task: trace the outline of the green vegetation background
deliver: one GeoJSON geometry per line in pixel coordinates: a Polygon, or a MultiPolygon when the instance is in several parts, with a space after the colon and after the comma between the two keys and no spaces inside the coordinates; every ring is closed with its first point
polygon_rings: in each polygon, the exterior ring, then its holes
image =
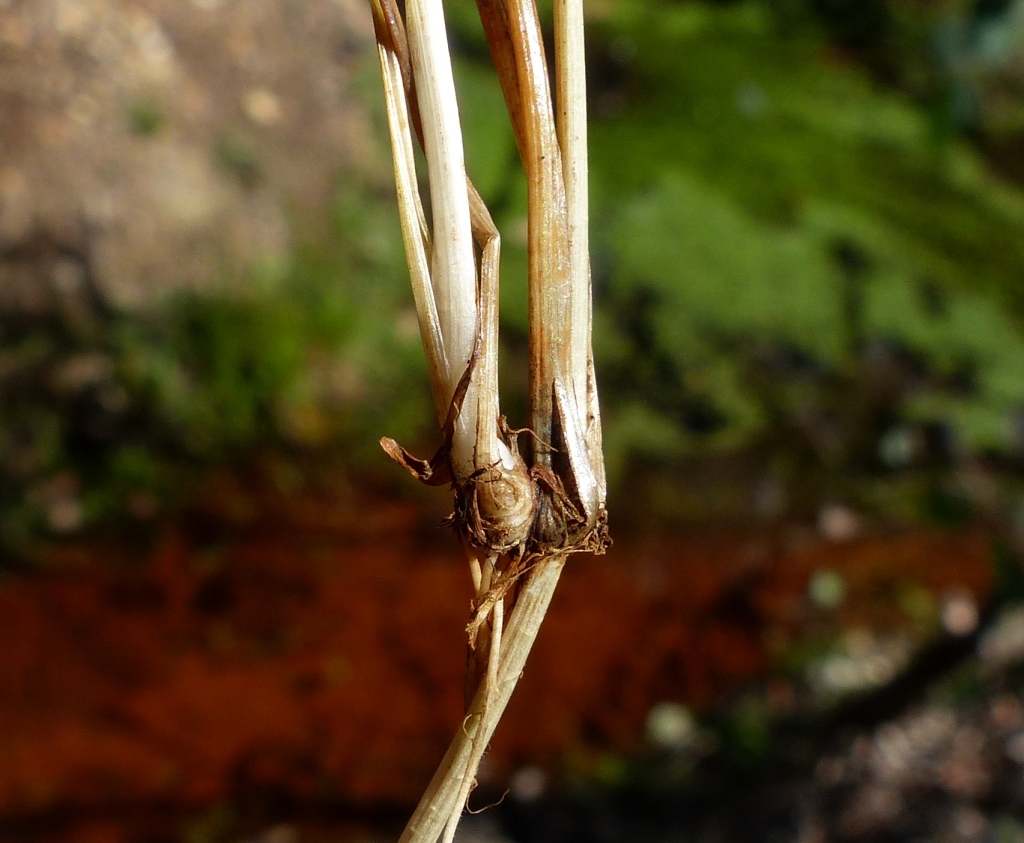
{"type": "MultiPolygon", "coordinates": [[[[886,518],[934,514],[936,473],[975,457],[1015,466],[1024,454],[1024,192],[998,150],[1024,148],[1024,90],[1005,70],[1024,41],[1020,3],[851,4],[779,0],[720,3],[618,0],[589,4],[595,347],[603,395],[612,496],[629,485],[647,488],[651,517],[681,519],[798,513],[829,495],[853,495],[886,518]]],[[[149,315],[115,314],[55,323],[48,332],[2,329],[3,364],[16,370],[0,420],[0,540],[10,554],[26,553],[39,538],[134,516],[172,503],[203,467],[267,448],[298,456],[328,452],[353,471],[388,477],[393,470],[375,447],[382,433],[430,451],[433,421],[392,196],[352,174],[339,184],[328,239],[301,243],[285,265],[252,268],[251,293],[240,298],[177,296],[149,315]],[[69,488],[80,511],[62,521],[50,504],[69,488]],[[91,355],[104,362],[97,377],[76,380],[74,367],[91,355]]],[[[471,2],[449,3],[469,168],[503,231],[502,321],[506,341],[503,377],[513,424],[524,416],[525,288],[525,188],[498,90],[471,2]]],[[[389,155],[376,67],[369,55],[361,87],[379,128],[382,161],[389,155]]]]}

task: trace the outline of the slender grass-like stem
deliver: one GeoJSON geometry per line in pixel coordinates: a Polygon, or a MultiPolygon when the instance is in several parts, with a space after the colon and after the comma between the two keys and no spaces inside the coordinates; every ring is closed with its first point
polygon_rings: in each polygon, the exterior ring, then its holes
{"type": "MultiPolygon", "coordinates": [[[[555,0],[554,7],[556,104],[558,113],[557,131],[566,201],[569,275],[573,280],[571,312],[571,378],[574,392],[582,399],[586,393],[590,352],[591,312],[589,245],[587,118],[587,99],[585,79],[585,53],[582,3],[571,0],[555,0]],[[587,279],[588,283],[578,283],[578,279],[587,279]]],[[[576,410],[582,418],[586,416],[586,404],[580,401],[576,410]]]]}
{"type": "Polygon", "coordinates": [[[488,743],[522,671],[568,554],[584,550],[602,552],[606,545],[604,473],[598,404],[591,351],[591,298],[587,232],[587,162],[582,0],[555,0],[556,99],[551,94],[540,24],[533,0],[477,0],[528,181],[530,339],[529,344],[530,422],[532,466],[528,468],[500,411],[498,388],[498,281],[500,236],[481,197],[467,178],[441,0],[406,0],[408,30],[395,0],[371,0],[391,136],[401,225],[434,398],[444,440],[433,460],[418,460],[391,439],[381,443],[392,457],[425,483],[451,483],[456,507],[451,519],[465,547],[474,589],[473,616],[468,626],[467,706],[464,721],[400,840],[406,843],[451,843],[488,743]],[[424,149],[432,214],[428,225],[419,191],[413,147],[414,133],[424,149]]]}
{"type": "MultiPolygon", "coordinates": [[[[441,0],[408,0],[406,6],[411,61],[423,131],[423,143],[429,178],[433,218],[434,246],[431,257],[431,280],[444,353],[448,363],[445,384],[445,408],[452,401],[459,381],[470,362],[477,333],[477,285],[461,130],[441,0]]],[[[451,454],[454,470],[459,474],[472,472],[477,422],[476,393],[480,385],[470,382],[452,435],[451,454]]]]}
{"type": "Polygon", "coordinates": [[[500,236],[480,196],[466,176],[458,112],[440,0],[409,0],[409,20],[408,36],[394,0],[372,0],[393,152],[401,220],[419,321],[438,415],[445,432],[444,452],[429,465],[412,457],[391,440],[382,441],[389,454],[426,482],[440,482],[432,475],[436,469],[455,482],[464,512],[464,528],[474,541],[504,550],[523,543],[532,523],[535,497],[526,467],[503,432],[498,393],[498,283],[500,236]],[[412,138],[415,129],[426,156],[432,208],[433,234],[427,227],[416,183],[412,138]],[[478,278],[472,242],[480,249],[478,278]]]}
{"type": "Polygon", "coordinates": [[[447,824],[458,802],[469,760],[477,745],[486,746],[509,700],[535,641],[565,563],[565,557],[556,555],[540,560],[524,582],[504,633],[501,658],[498,665],[493,694],[482,686],[473,698],[464,720],[400,839],[398,843],[435,843],[447,824]]]}
{"type": "MultiPolygon", "coordinates": [[[[493,705],[498,686],[498,681],[504,618],[504,599],[498,599],[490,613],[490,624],[486,646],[486,669],[480,682],[485,694],[484,707],[480,716],[485,723],[488,719],[488,711],[493,705]]],[[[467,761],[466,768],[458,796],[453,806],[452,813],[446,825],[442,843],[453,843],[456,828],[476,782],[475,776],[486,750],[487,743],[482,734],[474,741],[472,751],[467,761]]]]}
{"type": "Polygon", "coordinates": [[[377,45],[382,72],[390,133],[394,139],[393,154],[399,214],[420,330],[425,349],[432,391],[439,415],[439,421],[443,424],[449,399],[448,390],[451,367],[447,359],[432,285],[429,264],[430,242],[416,180],[416,172],[409,111],[406,100],[398,57],[382,44],[377,45]]]}
{"type": "Polygon", "coordinates": [[[583,425],[582,436],[594,483],[590,505],[599,512],[604,510],[606,495],[606,484],[599,405],[591,342],[592,326],[592,301],[589,248],[589,210],[587,106],[585,44],[582,0],[555,0],[554,9],[556,106],[558,111],[557,130],[561,152],[566,197],[570,274],[576,281],[573,287],[571,324],[572,340],[571,384],[578,417],[583,425]]]}

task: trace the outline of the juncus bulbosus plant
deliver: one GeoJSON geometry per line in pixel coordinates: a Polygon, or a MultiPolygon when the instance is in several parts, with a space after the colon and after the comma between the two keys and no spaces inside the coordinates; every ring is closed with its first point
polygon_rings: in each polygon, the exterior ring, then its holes
{"type": "Polygon", "coordinates": [[[415,301],[442,438],[441,446],[430,460],[417,459],[392,439],[381,440],[388,454],[426,484],[452,486],[455,508],[450,520],[467,553],[475,594],[468,632],[470,650],[466,716],[402,836],[401,843],[449,843],[475,781],[480,760],[524,666],[568,555],[581,551],[602,552],[608,544],[600,418],[591,346],[592,315],[588,238],[586,105],[582,0],[556,0],[554,7],[555,90],[552,96],[540,24],[533,0],[476,0],[528,182],[529,314],[529,428],[513,431],[500,412],[497,367],[500,234],[466,173],[461,130],[441,0],[406,0],[404,17],[395,0],[371,0],[391,138],[400,217],[415,301]],[[415,167],[414,141],[423,148],[432,216],[427,221],[415,167]]]}

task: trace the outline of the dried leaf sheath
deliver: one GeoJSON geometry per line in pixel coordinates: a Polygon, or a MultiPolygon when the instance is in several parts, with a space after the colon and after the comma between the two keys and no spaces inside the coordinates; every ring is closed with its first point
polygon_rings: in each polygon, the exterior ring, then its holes
{"type": "Polygon", "coordinates": [[[444,443],[431,461],[417,459],[391,440],[381,440],[389,454],[425,483],[452,483],[456,509],[451,519],[466,548],[475,591],[473,618],[469,624],[468,704],[466,718],[401,839],[407,843],[450,843],[486,746],[523,667],[568,554],[581,550],[602,551],[606,543],[600,425],[590,349],[590,283],[587,250],[586,135],[580,0],[560,0],[555,26],[557,92],[560,109],[556,122],[536,9],[530,0],[477,0],[495,60],[529,185],[530,415],[533,466],[527,471],[499,409],[497,372],[499,235],[481,199],[466,176],[440,0],[407,0],[408,36],[395,0],[371,0],[384,80],[403,232],[444,443]],[[425,150],[432,211],[432,232],[424,219],[411,143],[414,132],[425,150]],[[474,239],[480,261],[474,266],[474,239]]]}
{"type": "Polygon", "coordinates": [[[528,182],[529,224],[530,354],[530,424],[540,440],[553,446],[534,450],[534,463],[553,470],[563,489],[542,496],[535,534],[542,545],[568,547],[591,544],[591,532],[603,522],[606,496],[599,415],[591,354],[591,297],[587,231],[586,138],[586,108],[581,5],[579,0],[564,0],[556,5],[556,76],[561,118],[556,126],[539,21],[533,0],[477,0],[517,138],[528,182]]]}
{"type": "Polygon", "coordinates": [[[561,150],[567,209],[570,274],[575,279],[570,330],[572,334],[572,389],[583,428],[583,436],[587,459],[593,473],[594,487],[592,505],[600,515],[604,511],[606,500],[606,485],[601,424],[592,348],[592,289],[589,250],[589,205],[586,72],[583,8],[581,0],[554,0],[554,25],[557,41],[555,55],[556,105],[558,110],[557,131],[561,150]]]}
{"type": "Polygon", "coordinates": [[[416,181],[415,161],[407,107],[398,59],[395,53],[378,44],[378,49],[383,78],[390,132],[393,139],[393,155],[400,219],[421,335],[424,345],[432,391],[439,416],[439,421],[443,423],[449,396],[447,392],[450,366],[446,358],[440,324],[430,278],[429,261],[429,238],[416,181]]]}
{"type": "MultiPolygon", "coordinates": [[[[585,74],[580,70],[585,66],[582,9],[581,3],[564,0],[554,0],[555,30],[565,35],[555,53],[556,104],[558,111],[557,131],[567,209],[567,237],[569,253],[569,273],[574,282],[572,290],[571,349],[573,391],[585,397],[589,375],[591,316],[588,198],[587,104],[585,74]]],[[[581,402],[578,407],[581,417],[585,417],[585,405],[581,402]]]]}
{"type": "Polygon", "coordinates": [[[430,368],[435,402],[446,437],[442,452],[428,465],[406,454],[395,442],[382,443],[392,456],[427,482],[440,482],[450,476],[456,483],[460,529],[477,542],[503,549],[522,544],[529,532],[533,511],[532,485],[524,464],[502,434],[497,381],[497,301],[499,236],[481,199],[466,178],[457,108],[441,8],[437,0],[412,0],[408,5],[410,41],[393,0],[374,0],[373,8],[388,110],[402,224],[421,330],[430,368]],[[417,126],[426,157],[433,212],[434,246],[431,251],[416,183],[411,135],[417,126]],[[481,250],[480,275],[477,280],[472,243],[474,236],[481,250]],[[416,101],[407,99],[415,91],[416,101]]]}
{"type": "MultiPolygon", "coordinates": [[[[469,209],[466,194],[466,176],[458,111],[444,21],[439,0],[409,0],[406,7],[411,64],[423,128],[423,142],[428,171],[433,215],[434,248],[431,257],[431,278],[448,371],[445,383],[446,404],[452,400],[458,382],[470,362],[477,333],[477,291],[469,209]]],[[[453,466],[458,475],[463,466],[471,466],[476,422],[476,384],[470,383],[451,445],[453,466]]]]}
{"type": "MultiPolygon", "coordinates": [[[[566,326],[571,299],[564,186],[561,171],[561,154],[557,141],[540,26],[533,3],[520,0],[509,0],[507,10],[520,93],[524,138],[523,161],[528,184],[529,291],[530,295],[530,419],[532,428],[541,440],[552,443],[553,406],[554,396],[552,388],[556,378],[564,378],[569,362],[566,326]],[[561,314],[547,312],[560,306],[561,314]]],[[[551,449],[541,448],[535,452],[535,462],[551,466],[551,449]]]]}

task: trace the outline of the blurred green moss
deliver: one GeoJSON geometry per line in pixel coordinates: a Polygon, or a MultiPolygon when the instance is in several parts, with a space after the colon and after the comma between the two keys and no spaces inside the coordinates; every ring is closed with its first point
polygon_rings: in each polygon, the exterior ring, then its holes
{"type": "Polygon", "coordinates": [[[160,106],[155,101],[143,99],[133,102],[128,106],[127,113],[129,128],[133,134],[146,137],[156,135],[163,127],[166,121],[166,117],[160,106]]]}

